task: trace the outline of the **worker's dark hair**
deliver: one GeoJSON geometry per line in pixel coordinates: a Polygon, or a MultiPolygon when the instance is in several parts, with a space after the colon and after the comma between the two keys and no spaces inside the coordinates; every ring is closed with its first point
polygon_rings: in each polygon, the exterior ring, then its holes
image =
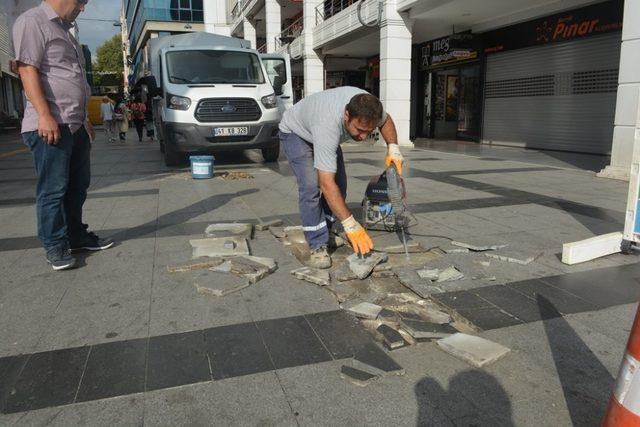
{"type": "Polygon", "coordinates": [[[383,112],[383,108],[381,103],[378,98],[368,93],[363,93],[353,96],[345,108],[349,115],[350,120],[356,118],[358,118],[370,124],[376,124],[381,120],[383,112]]]}

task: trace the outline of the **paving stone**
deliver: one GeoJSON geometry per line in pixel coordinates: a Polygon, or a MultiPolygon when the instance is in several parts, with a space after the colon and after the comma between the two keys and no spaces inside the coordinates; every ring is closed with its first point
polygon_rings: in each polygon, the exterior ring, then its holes
{"type": "MultiPolygon", "coordinates": [[[[429,249],[424,247],[421,242],[408,242],[407,244],[406,251],[409,253],[421,253],[430,251],[429,249]]],[[[399,245],[393,245],[385,247],[379,250],[388,254],[405,254],[405,246],[401,244],[399,245]]]]}
{"type": "Polygon", "coordinates": [[[291,272],[292,275],[297,278],[303,280],[316,284],[320,286],[328,286],[330,283],[330,278],[328,270],[323,270],[315,269],[307,267],[303,267],[292,271],[291,272]]]}
{"type": "Polygon", "coordinates": [[[354,297],[358,292],[354,289],[348,283],[350,282],[331,282],[326,288],[335,296],[339,303],[344,303],[354,297]]]}
{"type": "Polygon", "coordinates": [[[385,324],[381,324],[376,330],[381,336],[386,347],[391,350],[403,347],[409,344],[405,340],[400,333],[396,330],[385,324]]]}
{"type": "Polygon", "coordinates": [[[439,293],[443,292],[443,289],[437,286],[425,283],[417,274],[416,271],[411,268],[405,267],[400,268],[394,268],[393,270],[397,277],[400,283],[421,297],[426,298],[435,293],[439,293]]]}
{"type": "Polygon", "coordinates": [[[285,238],[286,234],[283,227],[277,226],[270,226],[268,230],[275,237],[279,239],[285,238]]]}
{"type": "Polygon", "coordinates": [[[263,266],[267,268],[270,273],[276,271],[278,267],[276,262],[274,259],[266,257],[262,257],[247,255],[242,255],[238,257],[247,260],[263,266]]]}
{"type": "Polygon", "coordinates": [[[230,236],[232,237],[199,239],[190,240],[189,242],[193,249],[192,258],[207,257],[214,257],[212,258],[239,255],[250,255],[248,244],[246,239],[242,237],[238,237],[230,236]],[[233,247],[229,247],[229,243],[233,243],[233,247]]]}
{"type": "Polygon", "coordinates": [[[404,375],[404,369],[399,365],[381,349],[377,345],[372,342],[364,345],[354,356],[351,362],[353,367],[367,372],[374,375],[378,375],[382,376],[391,374],[400,375],[404,375]]]}
{"type": "Polygon", "coordinates": [[[376,265],[386,261],[388,258],[388,254],[381,252],[374,252],[364,256],[360,256],[354,253],[349,256],[346,260],[348,266],[359,279],[364,279],[370,275],[376,265]]]}
{"type": "Polygon", "coordinates": [[[455,241],[451,241],[451,245],[465,248],[469,249],[473,251],[479,252],[491,250],[495,250],[503,248],[509,245],[501,243],[499,244],[492,244],[492,245],[474,241],[466,242],[455,241]]]}
{"type": "Polygon", "coordinates": [[[291,227],[286,227],[282,230],[285,232],[285,239],[289,244],[294,243],[307,244],[306,240],[302,226],[295,226],[291,227]]]}
{"type": "Polygon", "coordinates": [[[380,377],[379,375],[375,375],[355,368],[344,364],[341,368],[341,377],[351,382],[356,385],[364,387],[380,377]]]}
{"type": "Polygon", "coordinates": [[[230,264],[230,272],[236,275],[247,279],[252,285],[277,269],[274,260],[266,258],[247,256],[240,256],[229,259],[230,264]]]}
{"type": "Polygon", "coordinates": [[[529,264],[539,257],[544,253],[540,252],[535,252],[535,253],[518,250],[500,249],[502,250],[498,250],[484,253],[485,256],[507,262],[515,263],[523,265],[529,264]]]}
{"type": "Polygon", "coordinates": [[[260,223],[255,226],[256,230],[261,231],[268,230],[272,227],[282,226],[283,222],[283,221],[279,219],[278,219],[270,221],[260,223]]]}
{"type": "Polygon", "coordinates": [[[399,324],[400,321],[400,317],[398,313],[392,310],[386,309],[382,309],[379,313],[377,319],[383,322],[395,324],[399,324]]]}
{"type": "Polygon", "coordinates": [[[501,345],[480,337],[459,333],[457,333],[446,338],[437,341],[437,346],[446,352],[478,368],[482,367],[501,358],[511,351],[510,349],[501,345]]]}
{"type": "Polygon", "coordinates": [[[450,266],[440,272],[439,273],[436,282],[440,283],[441,282],[461,280],[465,275],[454,266],[450,266]]]}
{"type": "Polygon", "coordinates": [[[468,248],[464,247],[456,246],[452,245],[448,244],[450,245],[444,245],[439,247],[443,252],[447,254],[462,253],[469,253],[470,251],[468,248]]]}
{"type": "Polygon", "coordinates": [[[352,307],[348,309],[349,312],[360,318],[371,319],[376,319],[381,311],[382,311],[382,307],[371,303],[363,302],[352,307]]]}
{"type": "Polygon", "coordinates": [[[337,266],[331,273],[332,278],[339,282],[343,282],[358,279],[358,277],[349,267],[348,263],[346,261],[337,266]]]}
{"type": "Polygon", "coordinates": [[[225,260],[227,261],[224,261],[220,264],[209,268],[210,271],[221,273],[229,273],[231,272],[232,264],[230,260],[225,260]]]}
{"type": "Polygon", "coordinates": [[[205,235],[208,237],[230,237],[235,236],[242,237],[246,239],[251,239],[253,231],[253,224],[247,223],[216,223],[208,225],[205,231],[205,235]]]}
{"type": "Polygon", "coordinates": [[[417,341],[422,341],[442,338],[457,333],[457,330],[448,324],[442,324],[427,322],[421,320],[407,319],[402,318],[401,321],[401,327],[412,337],[417,341]]]}
{"type": "Polygon", "coordinates": [[[428,280],[434,281],[438,280],[440,273],[441,272],[437,269],[432,269],[424,268],[416,271],[416,272],[420,278],[428,280]]]}
{"type": "Polygon", "coordinates": [[[245,284],[237,284],[221,283],[219,282],[214,285],[200,285],[196,283],[193,285],[198,293],[205,295],[209,295],[217,297],[221,297],[241,290],[251,286],[251,284],[248,280],[245,284]]]}
{"type": "Polygon", "coordinates": [[[168,266],[167,269],[168,273],[185,272],[203,269],[210,269],[224,263],[225,260],[222,258],[214,258],[208,261],[198,262],[192,262],[174,266],[168,266]]]}

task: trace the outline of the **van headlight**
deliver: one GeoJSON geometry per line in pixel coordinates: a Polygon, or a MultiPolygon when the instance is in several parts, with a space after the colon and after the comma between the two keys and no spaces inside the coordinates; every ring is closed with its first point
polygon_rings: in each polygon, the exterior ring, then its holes
{"type": "Polygon", "coordinates": [[[167,94],[167,107],[171,109],[180,110],[188,110],[191,104],[190,98],[175,95],[167,94]]]}
{"type": "Polygon", "coordinates": [[[261,101],[265,108],[270,109],[277,107],[277,104],[275,92],[271,94],[261,98],[261,101]]]}

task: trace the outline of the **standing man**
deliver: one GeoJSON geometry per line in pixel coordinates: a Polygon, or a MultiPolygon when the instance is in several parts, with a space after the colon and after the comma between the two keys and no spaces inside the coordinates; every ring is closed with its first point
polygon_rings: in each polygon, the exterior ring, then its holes
{"type": "Polygon", "coordinates": [[[105,131],[105,137],[107,138],[107,142],[114,142],[116,138],[113,138],[113,120],[114,108],[112,102],[108,96],[104,96],[102,99],[101,108],[101,117],[103,122],[103,126],[105,131]]]}
{"type": "Polygon", "coordinates": [[[386,165],[395,164],[398,171],[402,173],[403,158],[398,146],[395,126],[390,116],[385,113],[378,98],[356,87],[340,87],[323,91],[304,98],[285,112],[279,126],[281,143],[297,180],[299,192],[299,204],[305,237],[311,249],[311,255],[306,265],[315,268],[330,268],[331,260],[327,250],[330,238],[330,229],[336,219],[340,220],[354,251],[364,255],[373,248],[373,243],[363,227],[354,219],[345,202],[347,186],[347,177],[340,143],[349,139],[362,142],[377,126],[388,147],[386,165]]]}
{"type": "Polygon", "coordinates": [[[47,260],[56,271],[75,266],[75,259],[71,254],[71,250],[99,250],[111,247],[115,243],[109,239],[101,239],[93,233],[87,231],[87,225],[82,223],[82,209],[90,182],[90,157],[91,141],[96,137],[93,128],[87,117],[90,89],[86,81],[82,51],[77,41],[69,31],[78,15],[83,11],[88,0],[45,0],[40,5],[25,12],[17,19],[13,29],[13,38],[19,73],[27,98],[21,132],[24,142],[32,152],[37,178],[36,196],[37,204],[38,235],[44,246],[47,260]]]}

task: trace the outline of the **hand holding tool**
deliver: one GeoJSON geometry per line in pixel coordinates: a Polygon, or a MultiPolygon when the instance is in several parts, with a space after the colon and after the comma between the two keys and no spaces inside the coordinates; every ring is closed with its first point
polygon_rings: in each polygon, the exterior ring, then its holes
{"type": "Polygon", "coordinates": [[[342,222],[343,227],[348,238],[355,253],[358,253],[364,255],[371,251],[373,247],[373,243],[364,228],[351,216],[342,222]]]}
{"type": "Polygon", "coordinates": [[[395,166],[398,173],[402,176],[402,168],[404,160],[403,156],[397,144],[388,144],[388,150],[387,154],[385,158],[385,164],[388,169],[392,162],[395,166]]]}

